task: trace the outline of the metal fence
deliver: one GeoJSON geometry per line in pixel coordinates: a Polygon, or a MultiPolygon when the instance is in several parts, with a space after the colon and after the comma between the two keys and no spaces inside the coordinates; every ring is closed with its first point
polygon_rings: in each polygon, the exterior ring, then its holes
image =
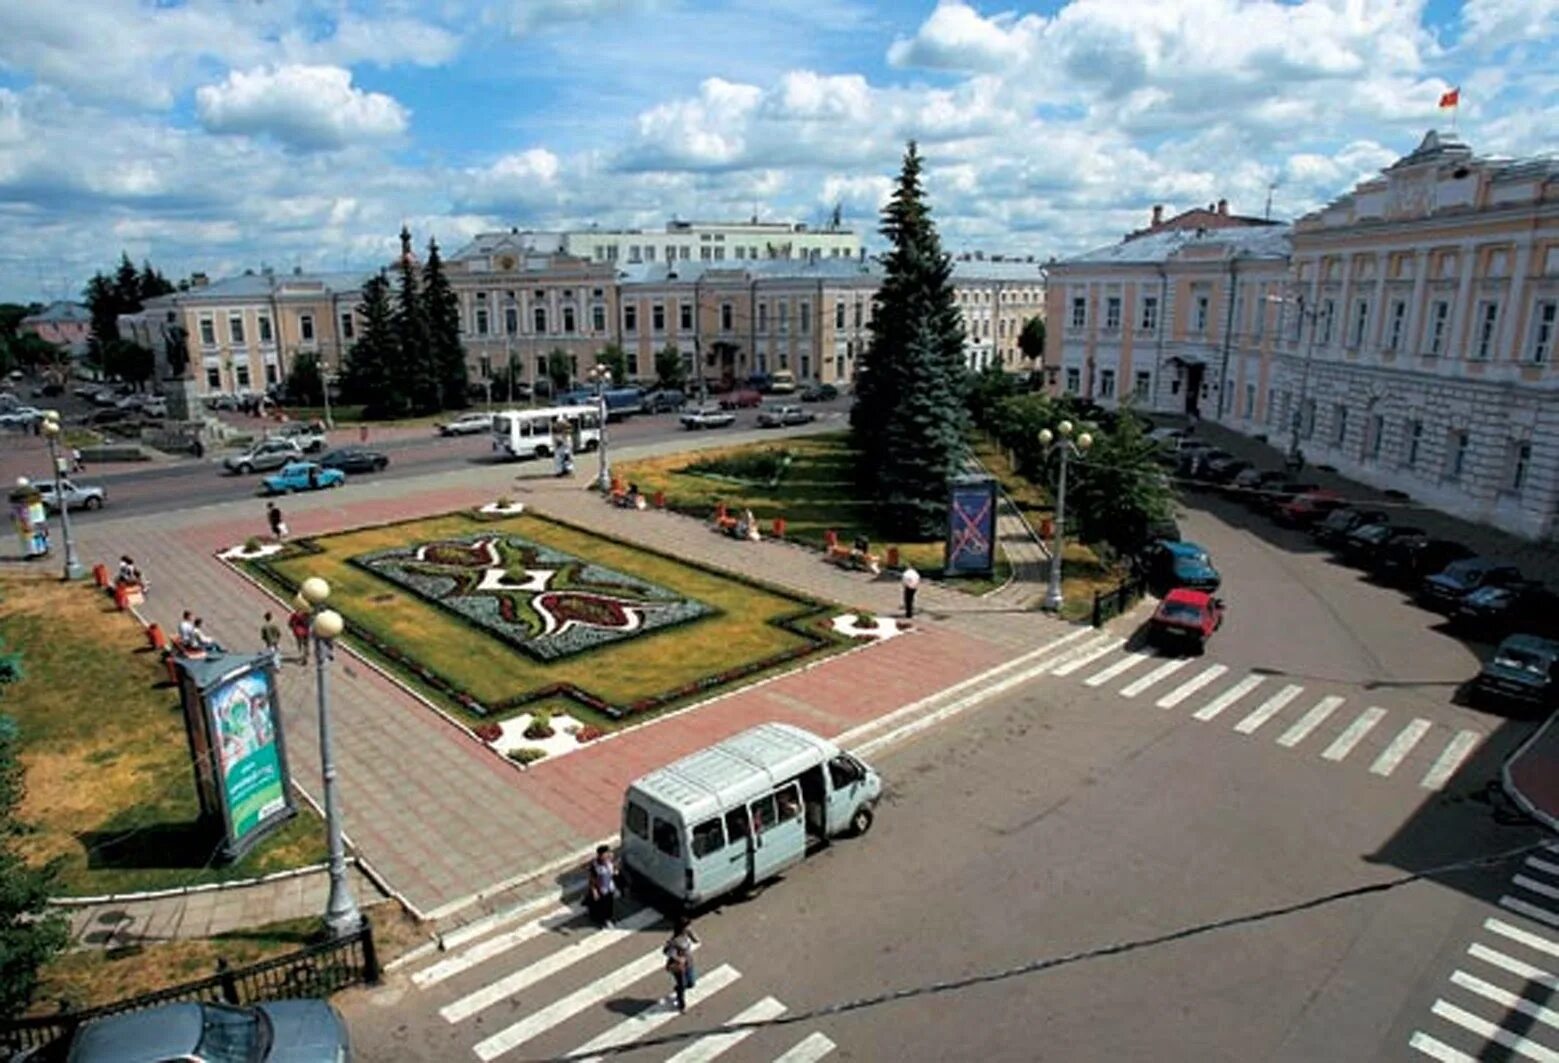
{"type": "Polygon", "coordinates": [[[1115,587],[1106,591],[1094,591],[1093,598],[1091,620],[1092,626],[1099,627],[1108,620],[1123,613],[1145,593],[1145,580],[1141,575],[1133,574],[1125,579],[1115,587]]]}
{"type": "Polygon", "coordinates": [[[46,1044],[71,1032],[78,1026],[94,1018],[176,1002],[216,1002],[238,1005],[294,998],[322,998],[356,983],[376,984],[381,974],[370,924],[365,920],[359,932],[240,968],[229,968],[225,961],[219,961],[215,975],[90,1009],[0,1022],[0,1048],[7,1056],[46,1044]]]}

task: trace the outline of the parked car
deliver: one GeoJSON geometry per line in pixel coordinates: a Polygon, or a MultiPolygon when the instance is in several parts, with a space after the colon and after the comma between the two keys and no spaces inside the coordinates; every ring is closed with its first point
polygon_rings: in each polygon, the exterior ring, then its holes
{"type": "Polygon", "coordinates": [[[71,1063],[155,1063],[169,1060],[208,1063],[242,1060],[251,1063],[343,1063],[351,1059],[350,1035],[342,1016],[325,1000],[294,999],[239,1006],[210,1002],[180,1002],[105,1016],[86,1023],[74,1030],[65,1042],[47,1046],[41,1058],[67,1060],[71,1063]]]}
{"type": "Polygon", "coordinates": [[[43,411],[33,406],[15,406],[6,412],[0,414],[0,426],[15,428],[29,429],[35,423],[44,419],[43,411]]]}
{"type": "Polygon", "coordinates": [[[1221,577],[1212,564],[1210,556],[1204,548],[1193,542],[1161,540],[1153,541],[1143,554],[1144,570],[1150,587],[1160,593],[1176,588],[1185,588],[1211,593],[1217,592],[1221,584],[1221,577]]]}
{"type": "Polygon", "coordinates": [[[1476,557],[1470,557],[1451,564],[1437,574],[1428,576],[1421,582],[1418,597],[1420,604],[1435,611],[1450,614],[1465,595],[1483,586],[1509,586],[1521,583],[1524,578],[1519,568],[1511,563],[1476,557]]]}
{"type": "Polygon", "coordinates": [[[758,407],[762,401],[762,395],[758,390],[748,387],[734,389],[723,395],[719,400],[719,405],[722,409],[731,410],[758,407]]]}
{"type": "Polygon", "coordinates": [[[720,404],[704,404],[685,411],[680,416],[681,425],[690,430],[724,427],[734,424],[735,414],[720,404]]]}
{"type": "Polygon", "coordinates": [[[769,405],[760,409],[757,419],[758,427],[777,427],[804,424],[814,420],[814,414],[799,405],[769,405]]]}
{"type": "Polygon", "coordinates": [[[161,396],[151,396],[142,405],[142,411],[146,416],[154,418],[165,418],[169,415],[166,399],[161,396]]]}
{"type": "Polygon", "coordinates": [[[77,484],[69,479],[60,479],[60,497],[55,496],[55,485],[52,479],[34,479],[33,483],[40,493],[44,504],[50,511],[59,510],[59,501],[62,497],[70,508],[94,510],[101,508],[106,502],[106,491],[103,487],[77,484]]]}
{"type": "Polygon", "coordinates": [[[1204,467],[1202,479],[1207,482],[1221,486],[1228,484],[1243,471],[1253,467],[1249,461],[1229,455],[1223,455],[1209,460],[1204,467]]]}
{"type": "Polygon", "coordinates": [[[1319,521],[1332,511],[1343,507],[1345,500],[1337,492],[1326,489],[1319,489],[1295,497],[1277,506],[1274,515],[1278,522],[1287,526],[1305,528],[1319,521]]]}
{"type": "Polygon", "coordinates": [[[644,408],[647,413],[677,412],[686,404],[687,398],[685,392],[679,389],[672,389],[660,388],[651,391],[644,396],[644,408]]]}
{"type": "Polygon", "coordinates": [[[381,452],[355,447],[349,447],[330,451],[319,458],[318,463],[322,468],[336,469],[349,474],[368,473],[382,471],[389,463],[389,457],[381,452]]]}
{"type": "Polygon", "coordinates": [[[286,438],[272,438],[259,441],[241,454],[231,455],[224,459],[223,466],[227,471],[240,474],[277,469],[303,458],[303,452],[297,444],[286,438]]]}
{"type": "Polygon", "coordinates": [[[1208,446],[1192,447],[1188,444],[1181,448],[1176,469],[1178,474],[1187,477],[1199,484],[1207,480],[1208,469],[1212,462],[1224,460],[1234,460],[1233,455],[1219,448],[1208,446]]]}
{"type": "Polygon", "coordinates": [[[1199,654],[1205,651],[1207,641],[1221,625],[1225,611],[1223,601],[1206,592],[1184,588],[1175,588],[1168,592],[1148,622],[1147,637],[1150,642],[1172,652],[1185,648],[1199,654]]]}
{"type": "Polygon", "coordinates": [[[1372,568],[1376,562],[1377,557],[1385,551],[1393,541],[1406,537],[1426,535],[1422,528],[1381,523],[1355,527],[1342,539],[1339,552],[1348,560],[1365,568],[1372,568]]]}
{"type": "Polygon", "coordinates": [[[463,414],[448,422],[434,425],[439,435],[447,437],[475,434],[484,434],[492,432],[493,417],[490,413],[472,412],[463,414]]]}
{"type": "Polygon", "coordinates": [[[1555,622],[1553,596],[1538,581],[1524,581],[1518,584],[1480,587],[1461,598],[1450,618],[1454,625],[1474,635],[1502,634],[1517,630],[1549,630],[1555,622]]]}
{"type": "Polygon", "coordinates": [[[1255,508],[1265,496],[1264,492],[1288,480],[1288,473],[1276,470],[1261,470],[1252,468],[1243,471],[1236,475],[1230,485],[1233,491],[1248,506],[1255,508]]]}
{"type": "Polygon", "coordinates": [[[1281,506],[1302,495],[1320,490],[1320,485],[1316,483],[1288,480],[1267,488],[1265,493],[1258,498],[1256,508],[1274,517],[1281,506]]]}
{"type": "Polygon", "coordinates": [[[1519,632],[1505,638],[1471,683],[1473,696],[1491,701],[1505,702],[1547,711],[1559,704],[1559,651],[1559,642],[1519,632]]]}
{"type": "Polygon", "coordinates": [[[793,394],[797,389],[797,383],[793,372],[782,369],[774,372],[770,378],[766,390],[773,394],[793,394]]]}
{"type": "Polygon", "coordinates": [[[1384,511],[1349,507],[1344,507],[1332,511],[1310,528],[1310,534],[1318,543],[1336,545],[1353,529],[1370,524],[1389,524],[1389,516],[1384,511]]]}
{"type": "Polygon", "coordinates": [[[1453,563],[1473,556],[1473,551],[1464,544],[1454,540],[1431,538],[1427,536],[1414,536],[1399,539],[1388,546],[1377,559],[1374,573],[1384,582],[1398,586],[1417,587],[1426,577],[1440,572],[1453,563]]]}
{"type": "Polygon", "coordinates": [[[300,491],[318,490],[338,487],[346,483],[346,474],[338,468],[326,468],[315,462],[294,462],[284,466],[277,473],[261,478],[261,490],[267,494],[284,494],[300,491]]]}
{"type": "Polygon", "coordinates": [[[306,453],[310,453],[322,450],[328,441],[323,424],[315,422],[285,422],[270,432],[271,437],[290,440],[306,453]]]}
{"type": "Polygon", "coordinates": [[[800,393],[800,399],[804,402],[822,402],[831,401],[837,398],[839,394],[838,388],[830,383],[815,382],[806,386],[800,393]]]}

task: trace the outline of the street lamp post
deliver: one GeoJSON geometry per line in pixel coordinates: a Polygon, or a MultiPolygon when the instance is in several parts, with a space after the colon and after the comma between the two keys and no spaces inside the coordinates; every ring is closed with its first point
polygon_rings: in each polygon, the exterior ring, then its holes
{"type": "Polygon", "coordinates": [[[84,574],[84,569],[78,558],[68,512],[68,499],[64,494],[61,473],[62,460],[59,454],[58,441],[61,431],[57,412],[50,410],[45,416],[40,430],[46,438],[53,469],[54,495],[59,509],[65,552],[62,579],[68,581],[81,578],[84,574]]]}
{"type": "Polygon", "coordinates": [[[1060,453],[1060,463],[1054,520],[1053,521],[1048,588],[1043,608],[1058,613],[1063,605],[1062,576],[1062,551],[1064,539],[1066,492],[1069,460],[1074,457],[1081,459],[1094,442],[1088,432],[1080,433],[1074,442],[1071,438],[1075,427],[1069,420],[1061,420],[1054,433],[1048,428],[1042,429],[1037,437],[1046,455],[1060,453]]]}
{"type": "Polygon", "coordinates": [[[597,362],[588,372],[588,378],[595,384],[599,424],[599,438],[598,449],[599,463],[597,485],[602,494],[608,494],[611,489],[611,481],[609,461],[607,450],[607,408],[605,396],[605,382],[611,378],[611,369],[604,363],[597,362]]]}
{"type": "Polygon", "coordinates": [[[295,601],[296,606],[312,615],[311,631],[314,644],[321,758],[328,851],[329,889],[325,921],[332,936],[341,937],[361,929],[362,916],[352,895],[346,873],[343,838],[338,803],[335,766],[332,749],[330,709],[328,695],[328,666],[333,658],[334,641],[342,632],[345,623],[339,613],[322,607],[330,592],[329,584],[323,578],[312,577],[304,580],[295,601]]]}
{"type": "MultiPolygon", "coordinates": [[[[1309,335],[1302,364],[1300,387],[1297,404],[1290,418],[1290,443],[1288,457],[1289,463],[1297,463],[1300,452],[1300,435],[1305,406],[1308,400],[1308,386],[1316,336],[1318,308],[1306,306],[1304,296],[1301,292],[1297,297],[1297,311],[1302,325],[1308,320],[1309,335]]],[[[1267,301],[1285,305],[1288,300],[1279,295],[1267,295],[1267,301]]]]}
{"type": "Polygon", "coordinates": [[[320,376],[323,401],[325,426],[329,430],[334,430],[335,426],[333,420],[330,403],[329,391],[332,382],[322,353],[320,359],[320,376]]]}

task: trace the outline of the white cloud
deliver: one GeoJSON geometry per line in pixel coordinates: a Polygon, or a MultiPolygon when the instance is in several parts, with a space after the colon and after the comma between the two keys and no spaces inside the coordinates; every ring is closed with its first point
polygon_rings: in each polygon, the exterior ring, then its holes
{"type": "Polygon", "coordinates": [[[230,72],[224,83],[199,87],[196,94],[196,110],[202,124],[209,132],[269,136],[288,146],[303,150],[336,149],[356,142],[394,137],[406,130],[408,113],[397,101],[384,94],[366,92],[353,86],[351,72],[338,66],[291,66],[230,72]]]}
{"type": "Polygon", "coordinates": [[[1461,12],[1463,34],[1459,44],[1486,53],[1510,44],[1549,41],[1559,38],[1559,0],[1466,0],[1461,12]]]}
{"type": "Polygon", "coordinates": [[[1010,69],[1028,57],[1036,37],[1044,28],[1044,20],[1036,16],[1004,15],[986,18],[961,0],[942,0],[912,38],[895,40],[888,50],[888,60],[895,66],[907,67],[914,66],[945,70],[995,72],[1010,69]]]}
{"type": "Polygon", "coordinates": [[[656,6],[655,0],[507,0],[488,10],[488,20],[500,22],[513,34],[522,35],[546,30],[563,23],[592,21],[650,10],[656,6]]]}

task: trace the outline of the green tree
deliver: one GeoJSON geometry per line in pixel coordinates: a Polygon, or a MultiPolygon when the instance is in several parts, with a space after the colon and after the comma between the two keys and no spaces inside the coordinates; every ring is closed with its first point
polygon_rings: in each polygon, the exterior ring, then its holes
{"type": "Polygon", "coordinates": [[[1123,410],[1111,431],[1093,431],[1094,442],[1084,459],[1071,465],[1067,499],[1067,517],[1078,538],[1093,545],[1105,544],[1119,555],[1134,553],[1145,544],[1151,524],[1174,517],[1175,497],[1168,480],[1155,460],[1159,446],[1147,436],[1143,423],[1128,410],[1123,410]]]}
{"type": "Polygon", "coordinates": [[[628,375],[627,354],[621,346],[612,342],[602,349],[596,356],[597,363],[606,366],[611,374],[611,386],[616,387],[622,387],[627,383],[628,375]]]}
{"type": "Polygon", "coordinates": [[[404,225],[400,233],[401,253],[398,265],[398,280],[393,320],[396,339],[395,371],[402,381],[401,387],[412,413],[421,414],[437,412],[441,397],[437,364],[431,346],[427,317],[424,311],[419,275],[411,248],[411,234],[404,225]]]}
{"type": "Polygon", "coordinates": [[[398,341],[394,325],[395,314],[388,280],[382,272],[370,278],[364,285],[362,301],[356,309],[365,323],[348,354],[342,373],[341,387],[345,400],[364,404],[366,416],[373,418],[405,416],[410,406],[398,368],[398,341]]]}
{"type": "Polygon", "coordinates": [[[996,434],[994,422],[1002,401],[1016,394],[1018,389],[1017,381],[998,366],[992,365],[968,377],[966,402],[971,420],[974,425],[996,434]]]}
{"type": "Polygon", "coordinates": [[[876,296],[869,343],[856,383],[856,402],[852,412],[852,438],[858,457],[856,471],[861,491],[875,502],[888,530],[894,535],[937,536],[945,523],[948,479],[957,472],[964,443],[964,334],[950,279],[952,265],[942,249],[921,184],[922,160],[913,141],[906,148],[898,185],[882,216],[881,233],[890,243],[883,280],[876,296]]]}
{"type": "Polygon", "coordinates": [[[1032,360],[1037,366],[1042,362],[1046,344],[1046,325],[1043,317],[1035,316],[1027,320],[1022,327],[1018,340],[1018,347],[1026,357],[1032,360]]]}
{"type": "Polygon", "coordinates": [[[569,388],[573,378],[573,363],[568,353],[556,347],[546,356],[546,373],[554,395],[569,388]]]}
{"type": "Polygon", "coordinates": [[[299,405],[324,405],[323,389],[324,385],[319,356],[312,352],[298,353],[293,359],[283,387],[286,402],[299,405]]]}
{"type": "Polygon", "coordinates": [[[134,342],[115,338],[101,347],[101,366],[105,374],[128,383],[139,385],[151,379],[156,368],[153,350],[134,342]]]}
{"type": "MultiPolygon", "coordinates": [[[[0,715],[0,1018],[17,1018],[24,1012],[37,988],[40,968],[69,943],[69,924],[61,912],[47,905],[58,876],[59,858],[41,866],[30,866],[18,851],[15,843],[29,832],[29,827],[15,818],[25,793],[24,771],[18,757],[19,732],[12,718],[0,715]]],[[[13,667],[0,667],[0,683],[10,683],[19,675],[13,667]]]]}
{"type": "Polygon", "coordinates": [[[136,313],[143,309],[145,300],[174,291],[173,286],[146,261],[139,270],[124,253],[112,276],[96,272],[87,285],[84,293],[88,304],[91,326],[88,350],[88,362],[102,369],[107,374],[136,384],[151,378],[155,364],[142,359],[141,352],[147,349],[131,344],[134,350],[110,349],[119,342],[117,319],[122,315],[136,313]]]}
{"type": "Polygon", "coordinates": [[[681,351],[673,344],[667,344],[655,354],[655,369],[657,385],[663,388],[680,390],[684,388],[687,378],[686,367],[681,351]]]}
{"type": "Polygon", "coordinates": [[[461,341],[461,326],[458,300],[447,278],[436,240],[430,238],[427,259],[422,270],[422,301],[429,341],[430,356],[437,379],[440,405],[446,409],[463,409],[469,401],[469,380],[465,351],[461,341]]]}

